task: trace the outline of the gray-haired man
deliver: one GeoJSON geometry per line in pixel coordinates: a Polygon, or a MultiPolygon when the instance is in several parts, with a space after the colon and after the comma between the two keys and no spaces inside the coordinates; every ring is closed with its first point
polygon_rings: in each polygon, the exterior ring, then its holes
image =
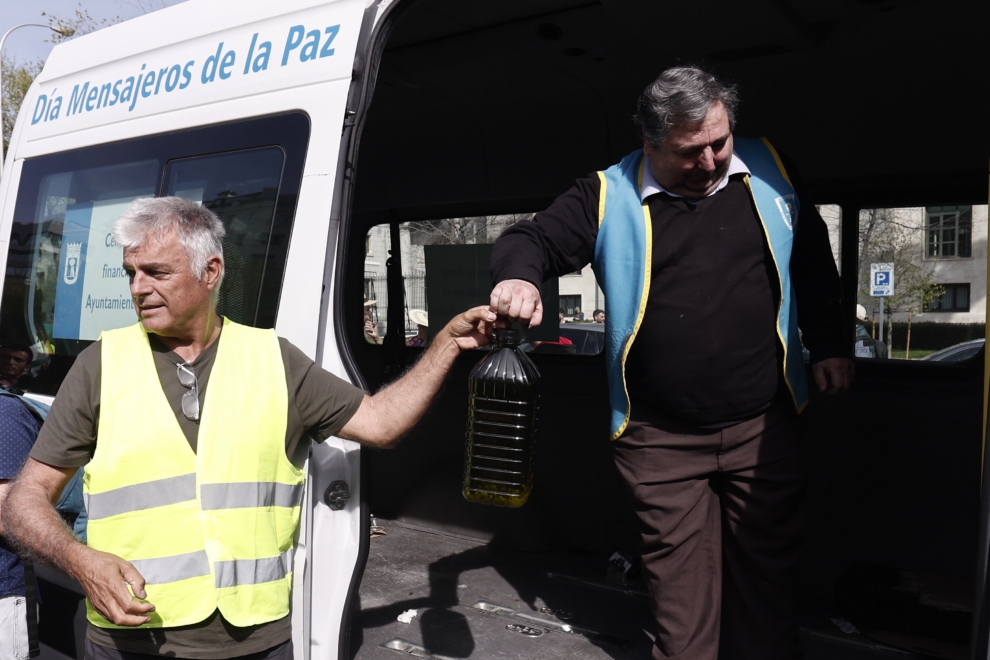
{"type": "Polygon", "coordinates": [[[406,375],[372,397],[327,372],[272,331],[242,326],[216,315],[216,299],[224,271],[221,222],[212,212],[188,200],[173,197],[135,200],[114,227],[114,238],[121,246],[138,324],[104,332],[100,340],[82,352],[68,375],[25,466],[11,487],[3,508],[3,529],[23,549],[76,578],[87,594],[88,629],[86,655],[92,660],[128,660],[154,655],[205,660],[251,656],[253,660],[285,660],[293,657],[289,611],[294,546],[305,479],[296,450],[310,437],[322,440],[334,434],[377,447],[391,447],[422,416],[459,352],[486,344],[494,314],[482,306],[457,316],[437,334],[419,362],[406,375]],[[69,479],[85,464],[89,546],[77,542],[50,506],[69,479]]]}
{"type": "Polygon", "coordinates": [[[768,141],[734,138],[737,91],[701,69],[680,66],[666,71],[641,94],[636,120],[644,146],[610,168],[583,179],[531,222],[519,223],[505,232],[493,249],[491,309],[503,317],[539,324],[543,314],[538,285],[545,279],[593,265],[608,306],[606,349],[614,458],[629,488],[641,528],[643,562],[658,628],[653,658],[715,659],[721,642],[731,657],[766,660],[802,657],[796,618],[797,565],[802,535],[802,480],[795,419],[809,399],[798,328],[811,352],[815,384],[830,395],[848,388],[854,368],[843,340],[838,277],[829,247],[826,227],[811,202],[798,196],[792,176],[768,141]]]}

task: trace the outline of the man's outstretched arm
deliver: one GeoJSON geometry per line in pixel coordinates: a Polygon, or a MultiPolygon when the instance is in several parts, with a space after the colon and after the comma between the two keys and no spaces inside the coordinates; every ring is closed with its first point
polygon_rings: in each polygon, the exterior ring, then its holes
{"type": "Polygon", "coordinates": [[[372,396],[366,396],[357,411],[341,430],[340,436],[366,444],[385,448],[393,446],[416,424],[429,407],[459,353],[488,344],[496,316],[486,305],[469,310],[457,316],[435,336],[428,349],[412,369],[399,379],[372,396]]]}
{"type": "Polygon", "coordinates": [[[130,563],[114,555],[89,548],[75,538],[52,505],[78,468],[60,468],[29,458],[16,480],[10,483],[2,511],[4,533],[26,554],[35,559],[53,566],[79,582],[95,608],[106,618],[117,625],[136,626],[146,623],[151,619],[146,614],[154,610],[154,605],[136,600],[128,589],[128,584],[138,598],[145,598],[144,579],[130,563]]]}

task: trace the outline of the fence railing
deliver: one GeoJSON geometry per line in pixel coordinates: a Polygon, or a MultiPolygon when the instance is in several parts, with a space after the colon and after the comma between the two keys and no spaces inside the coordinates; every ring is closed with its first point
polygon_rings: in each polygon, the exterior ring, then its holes
{"type": "MultiPolygon", "coordinates": [[[[374,300],[376,304],[370,307],[372,319],[378,326],[379,333],[382,337],[388,332],[387,323],[388,295],[387,276],[381,273],[371,272],[364,272],[364,301],[374,300]]],[[[403,276],[405,295],[403,309],[405,322],[404,333],[408,335],[416,334],[417,330],[416,326],[409,318],[409,309],[420,309],[428,311],[426,300],[426,284],[425,271],[414,271],[409,275],[403,276]]]]}

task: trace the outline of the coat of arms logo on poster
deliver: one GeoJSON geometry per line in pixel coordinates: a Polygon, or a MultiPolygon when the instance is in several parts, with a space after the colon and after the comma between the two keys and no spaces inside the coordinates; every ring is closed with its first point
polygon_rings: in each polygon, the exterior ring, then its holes
{"type": "Polygon", "coordinates": [[[70,285],[74,284],[78,278],[81,254],[82,242],[69,243],[65,247],[65,264],[63,278],[65,284],[70,285]]]}

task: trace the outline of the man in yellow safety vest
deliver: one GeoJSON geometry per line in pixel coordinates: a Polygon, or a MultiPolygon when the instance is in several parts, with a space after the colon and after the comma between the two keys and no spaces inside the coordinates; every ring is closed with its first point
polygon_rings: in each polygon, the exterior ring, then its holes
{"type": "Polygon", "coordinates": [[[292,458],[306,436],[322,440],[334,435],[377,447],[391,447],[422,417],[459,352],[487,344],[494,313],[481,306],[457,316],[437,334],[420,361],[403,377],[372,397],[325,371],[273,331],[242,326],[216,314],[216,300],[224,273],[222,222],[210,211],[187,199],[169,197],[135,200],[115,224],[113,237],[123,248],[123,262],[139,324],[106,332],[77,358],[21,474],[11,486],[3,510],[3,528],[24,551],[63,570],[81,584],[88,597],[87,658],[130,660],[133,654],[212,659],[252,656],[252,660],[290,660],[292,651],[289,610],[294,546],[306,476],[292,458]],[[89,514],[89,546],[76,541],[50,504],[76,471],[85,464],[84,492],[89,514]]]}

